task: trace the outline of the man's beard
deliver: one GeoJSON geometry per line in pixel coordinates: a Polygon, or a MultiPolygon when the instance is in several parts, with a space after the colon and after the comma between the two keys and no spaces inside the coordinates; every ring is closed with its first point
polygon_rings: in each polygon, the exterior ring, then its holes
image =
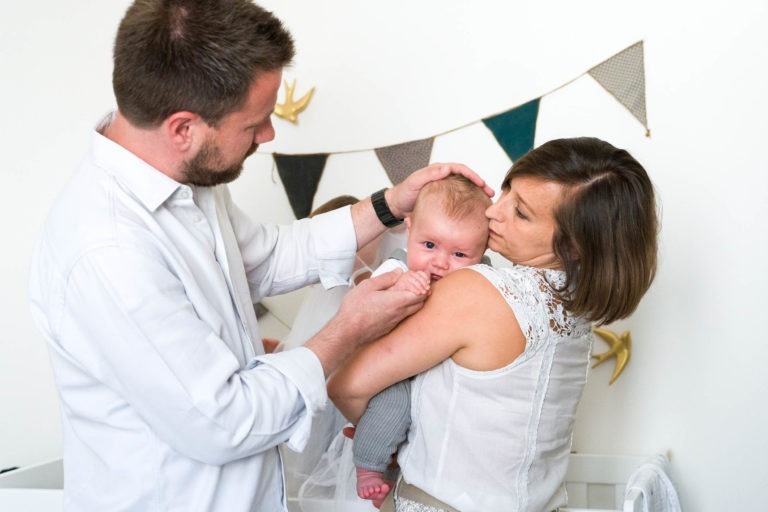
{"type": "Polygon", "coordinates": [[[186,183],[198,186],[214,186],[231,182],[235,180],[242,172],[244,159],[251,155],[257,149],[258,145],[254,144],[249,150],[243,159],[237,164],[223,168],[219,167],[222,160],[221,152],[214,142],[209,140],[205,142],[199,151],[190,161],[186,163],[183,171],[183,175],[186,183]]]}

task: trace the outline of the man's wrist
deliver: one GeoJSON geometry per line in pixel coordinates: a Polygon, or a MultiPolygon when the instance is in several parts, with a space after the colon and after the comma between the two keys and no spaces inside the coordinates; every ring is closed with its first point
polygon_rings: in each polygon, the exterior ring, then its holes
{"type": "Polygon", "coordinates": [[[372,194],[371,199],[373,207],[378,219],[380,220],[385,227],[390,228],[400,225],[404,219],[396,217],[390,208],[386,200],[385,194],[388,189],[382,189],[372,194]]]}

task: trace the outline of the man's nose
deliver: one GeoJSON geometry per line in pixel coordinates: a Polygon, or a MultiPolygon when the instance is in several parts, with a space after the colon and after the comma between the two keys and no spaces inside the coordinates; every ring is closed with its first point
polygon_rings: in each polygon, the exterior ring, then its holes
{"type": "Polygon", "coordinates": [[[254,138],[254,144],[261,144],[272,141],[275,137],[275,131],[271,120],[262,128],[255,133],[254,138]]]}

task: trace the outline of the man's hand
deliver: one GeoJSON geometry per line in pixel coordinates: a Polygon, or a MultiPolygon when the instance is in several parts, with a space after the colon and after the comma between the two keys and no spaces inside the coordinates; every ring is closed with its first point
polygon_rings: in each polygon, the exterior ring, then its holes
{"type": "Polygon", "coordinates": [[[377,339],[390,331],[403,319],[420,309],[428,294],[428,288],[422,288],[417,291],[397,289],[395,285],[403,273],[399,269],[364,281],[352,289],[344,299],[335,318],[343,321],[349,332],[359,339],[358,345],[377,339]]]}
{"type": "Polygon", "coordinates": [[[400,218],[411,212],[421,188],[429,182],[441,179],[452,173],[457,174],[462,174],[484,190],[492,198],[495,192],[483,179],[468,167],[462,164],[454,163],[443,164],[439,163],[434,163],[411,174],[401,183],[389,189],[385,193],[386,202],[395,217],[400,218]]]}
{"type": "Polygon", "coordinates": [[[341,305],[337,313],[322,330],[306,342],[305,346],[315,353],[323,366],[326,376],[330,375],[342,361],[361,345],[381,337],[389,332],[403,319],[420,309],[428,295],[428,289],[415,292],[411,290],[399,290],[394,287],[403,271],[395,270],[373,278],[365,280],[350,290],[341,305]]]}

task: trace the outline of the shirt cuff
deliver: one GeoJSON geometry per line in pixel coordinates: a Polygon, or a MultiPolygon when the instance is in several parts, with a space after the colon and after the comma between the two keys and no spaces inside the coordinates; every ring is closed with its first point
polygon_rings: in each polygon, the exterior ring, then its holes
{"type": "Polygon", "coordinates": [[[357,240],[351,213],[351,206],[346,206],[312,218],[312,239],[316,252],[319,279],[325,289],[329,289],[336,286],[347,285],[354,265],[354,259],[357,249],[357,240]]]}
{"type": "Polygon", "coordinates": [[[302,451],[308,442],[311,431],[312,419],[318,411],[324,408],[328,400],[325,376],[321,363],[315,354],[310,350],[304,347],[298,347],[288,351],[262,355],[255,358],[250,367],[260,364],[268,365],[279,372],[295,385],[304,402],[305,412],[298,420],[296,428],[286,444],[294,451],[302,451]]]}

